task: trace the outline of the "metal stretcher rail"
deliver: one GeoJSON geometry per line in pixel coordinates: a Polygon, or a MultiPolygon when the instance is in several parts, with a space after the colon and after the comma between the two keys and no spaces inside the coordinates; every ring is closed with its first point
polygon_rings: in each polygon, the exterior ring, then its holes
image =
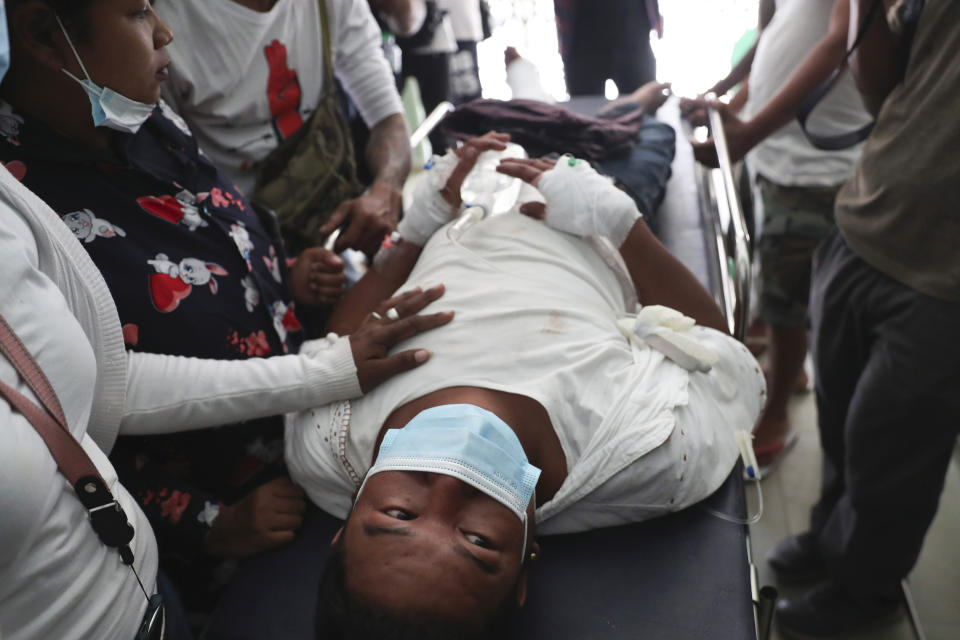
{"type": "Polygon", "coordinates": [[[749,311],[751,282],[750,243],[750,234],[739,199],[726,139],[719,113],[712,109],[708,109],[710,131],[716,146],[720,169],[708,169],[698,164],[696,170],[705,233],[708,237],[708,244],[715,252],[716,270],[714,274],[718,285],[714,288],[718,304],[724,312],[731,334],[742,342],[745,338],[749,311]]]}
{"type": "MultiPolygon", "coordinates": [[[[745,341],[749,313],[752,272],[750,254],[750,232],[741,205],[728,146],[720,115],[715,109],[708,109],[708,123],[717,153],[719,169],[709,169],[697,163],[695,170],[706,246],[712,255],[708,263],[711,273],[714,294],[727,322],[730,333],[740,341],[745,341]]],[[[756,636],[762,640],[769,636],[776,590],[771,587],[759,587],[757,567],[753,560],[751,538],[747,529],[745,541],[750,574],[751,596],[754,606],[756,636]]]]}
{"type": "Polygon", "coordinates": [[[426,117],[423,121],[412,133],[410,137],[410,143],[411,149],[415,149],[440,123],[447,115],[455,110],[454,105],[447,101],[443,101],[436,106],[426,117]]]}

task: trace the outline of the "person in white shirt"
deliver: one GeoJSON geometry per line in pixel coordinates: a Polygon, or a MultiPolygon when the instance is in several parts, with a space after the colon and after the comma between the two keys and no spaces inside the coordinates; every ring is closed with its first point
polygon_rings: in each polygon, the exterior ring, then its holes
{"type": "Polygon", "coordinates": [[[477,49],[478,43],[484,39],[480,0],[440,0],[439,6],[448,12],[456,41],[457,50],[450,55],[450,99],[456,106],[481,97],[482,89],[480,81],[477,49]]]}
{"type": "MultiPolygon", "coordinates": [[[[324,46],[319,5],[316,0],[206,0],[202,2],[158,2],[156,9],[177,36],[169,51],[172,63],[164,97],[187,122],[203,150],[249,196],[256,181],[256,164],[302,126],[318,106],[323,94],[324,46]]],[[[333,72],[371,131],[366,150],[366,162],[373,179],[363,194],[339,204],[319,231],[321,237],[346,224],[334,249],[356,248],[373,254],[385,235],[395,228],[400,212],[402,186],[410,168],[409,134],[391,70],[381,51],[381,34],[366,0],[325,0],[330,25],[333,72]]]]}
{"type": "MultiPolygon", "coordinates": [[[[498,171],[538,186],[543,198],[527,184],[515,205],[492,197],[489,208],[509,210],[467,226],[466,219],[448,223],[458,210],[461,181],[481,149],[503,149],[507,136],[486,134],[436,162],[416,188],[396,245],[380,251],[369,274],[346,296],[353,304],[332,319],[332,326],[347,328],[362,314],[364,300],[443,277],[458,321],[428,336],[434,359],[405,380],[383,386],[363,399],[317,408],[287,419],[286,456],[291,473],[313,502],[336,517],[349,517],[337,541],[321,591],[318,628],[331,637],[351,637],[350,620],[381,620],[386,626],[442,620],[474,625],[506,598],[522,604],[526,558],[536,551],[531,525],[535,519],[539,532],[564,533],[639,521],[684,508],[710,495],[730,473],[738,454],[735,430],[749,430],[764,403],[763,373],[745,347],[725,334],[723,316],[701,284],[653,237],[630,198],[586,164],[564,155],[554,168],[547,160],[503,160],[498,171]],[[458,411],[466,404],[505,423],[540,476],[523,525],[499,500],[431,466],[409,471],[380,471],[372,466],[386,434],[401,433],[434,408],[458,411]],[[686,356],[659,344],[654,333],[684,347],[686,356]]],[[[459,626],[446,637],[464,637],[459,626]]]]}
{"type": "MultiPolygon", "coordinates": [[[[760,266],[758,319],[765,325],[770,344],[768,404],[756,427],[754,446],[761,468],[774,465],[796,440],[787,415],[787,402],[796,387],[806,388],[802,367],[807,350],[808,303],[813,252],[835,229],[833,212],[836,193],[852,172],[863,145],[830,151],[820,150],[808,140],[795,118],[800,102],[839,66],[846,50],[847,28],[847,0],[763,0],[760,4],[760,39],[738,67],[709,90],[720,95],[750,74],[745,88],[728,104],[714,103],[723,118],[731,159],[735,162],[749,152],[748,163],[756,174],[764,218],[757,245],[760,266]],[[733,113],[746,96],[745,119],[740,119],[733,113]]],[[[842,134],[857,130],[871,122],[850,75],[845,73],[812,113],[808,125],[811,132],[822,136],[842,134]]],[[[699,161],[716,165],[716,153],[712,140],[693,144],[699,161]]]]}

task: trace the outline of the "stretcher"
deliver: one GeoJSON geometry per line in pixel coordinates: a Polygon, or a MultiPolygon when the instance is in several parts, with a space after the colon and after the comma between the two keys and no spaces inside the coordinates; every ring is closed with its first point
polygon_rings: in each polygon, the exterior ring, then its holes
{"type": "MultiPolygon", "coordinates": [[[[751,558],[748,526],[718,518],[712,511],[743,519],[747,518],[742,471],[739,464],[719,490],[700,504],[680,512],[646,522],[586,532],[540,538],[541,558],[531,569],[527,603],[521,616],[521,637],[539,640],[633,640],[640,638],[671,640],[741,640],[766,636],[771,598],[761,599],[751,558]]],[[[721,169],[712,171],[696,166],[675,99],[670,101],[657,114],[678,132],[673,171],[661,210],[660,238],[710,290],[726,314],[732,334],[743,339],[748,303],[750,269],[747,231],[728,161],[721,169]]],[[[312,508],[297,539],[288,546],[246,561],[226,591],[205,636],[206,640],[313,640],[321,637],[313,627],[319,577],[339,520],[312,508]]],[[[603,99],[586,99],[569,105],[575,110],[591,114],[603,99]]],[[[721,135],[720,156],[727,157],[721,135]]]]}

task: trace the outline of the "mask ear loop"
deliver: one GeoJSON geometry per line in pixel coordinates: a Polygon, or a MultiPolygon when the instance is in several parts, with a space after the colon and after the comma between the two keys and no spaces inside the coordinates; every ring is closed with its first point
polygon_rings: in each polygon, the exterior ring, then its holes
{"type": "MultiPolygon", "coordinates": [[[[87,82],[93,83],[93,82],[68,33],[58,14],[55,13],[55,17],[62,32],[85,76],[87,82]]],[[[81,80],[65,68],[60,69],[67,75],[86,88],[82,80],[81,80]]]]}
{"type": "Polygon", "coordinates": [[[522,566],[526,557],[526,552],[528,536],[528,519],[527,514],[525,511],[521,521],[523,528],[523,540],[521,548],[520,560],[521,566],[522,566]]]}

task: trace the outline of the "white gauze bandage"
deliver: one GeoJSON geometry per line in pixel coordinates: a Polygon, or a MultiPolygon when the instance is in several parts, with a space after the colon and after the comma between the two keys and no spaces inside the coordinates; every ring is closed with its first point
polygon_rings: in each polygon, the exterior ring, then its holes
{"type": "Polygon", "coordinates": [[[615,186],[611,179],[599,174],[585,161],[576,159],[568,154],[559,158],[554,168],[542,174],[537,187],[546,199],[546,224],[554,229],[582,237],[597,235],[608,238],[617,248],[621,247],[634,224],[642,217],[631,197],[615,186]]]}
{"type": "Polygon", "coordinates": [[[644,306],[637,315],[621,319],[617,323],[619,329],[628,340],[639,348],[649,347],[662,353],[668,358],[688,371],[708,372],[718,360],[717,354],[705,346],[689,332],[696,322],[676,310],[660,305],[644,306]]]}
{"type": "Polygon", "coordinates": [[[397,226],[397,230],[403,239],[416,245],[423,246],[436,230],[448,222],[455,216],[457,209],[448,203],[441,193],[459,160],[455,152],[451,150],[443,156],[433,156],[426,170],[414,187],[410,208],[404,211],[404,216],[397,226]]]}

